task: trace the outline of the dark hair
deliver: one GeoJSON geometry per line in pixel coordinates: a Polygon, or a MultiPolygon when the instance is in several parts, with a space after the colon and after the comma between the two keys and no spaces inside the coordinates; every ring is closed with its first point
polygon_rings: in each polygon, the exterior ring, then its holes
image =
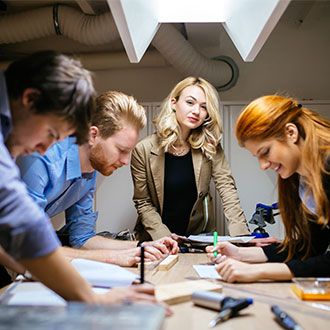
{"type": "Polygon", "coordinates": [[[5,72],[7,86],[9,98],[15,99],[19,99],[27,88],[36,88],[39,92],[35,100],[33,110],[35,114],[44,115],[54,115],[62,117],[70,123],[75,130],[74,136],[76,137],[78,145],[88,141],[91,115],[94,110],[94,98],[95,92],[90,72],[82,67],[80,61],[69,57],[54,51],[41,51],[11,63],[5,72]]]}

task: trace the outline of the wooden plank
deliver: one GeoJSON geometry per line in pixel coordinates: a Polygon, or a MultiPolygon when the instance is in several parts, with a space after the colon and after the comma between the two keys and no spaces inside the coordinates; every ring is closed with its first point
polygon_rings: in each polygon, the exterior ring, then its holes
{"type": "Polygon", "coordinates": [[[191,295],[194,291],[201,290],[207,291],[222,292],[222,285],[217,283],[212,282],[205,280],[191,280],[182,282],[166,284],[157,285],[155,288],[155,295],[157,300],[165,302],[170,305],[176,304],[188,301],[191,299],[191,295]]]}
{"type": "MultiPolygon", "coordinates": [[[[145,262],[145,268],[146,270],[150,269],[157,270],[164,270],[166,271],[172,268],[174,264],[178,262],[179,258],[179,256],[177,255],[169,255],[155,267],[152,266],[155,264],[160,261],[149,262],[145,262]]],[[[137,264],[138,270],[140,270],[141,266],[141,262],[137,264]]]]}
{"type": "Polygon", "coordinates": [[[169,255],[166,259],[161,262],[158,267],[157,270],[162,270],[167,271],[173,267],[178,261],[179,259],[179,255],[169,255]]]}

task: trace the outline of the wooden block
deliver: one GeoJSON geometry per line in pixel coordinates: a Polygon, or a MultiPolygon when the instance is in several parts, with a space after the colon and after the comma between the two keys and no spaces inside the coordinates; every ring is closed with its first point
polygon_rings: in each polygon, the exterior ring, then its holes
{"type": "MultiPolygon", "coordinates": [[[[179,260],[179,256],[177,255],[169,255],[163,260],[159,263],[159,262],[160,261],[149,262],[145,262],[145,270],[151,269],[156,270],[168,270],[173,267],[174,264],[179,260]],[[156,264],[157,266],[155,267],[152,266],[156,264]],[[157,265],[158,262],[159,264],[157,265]]],[[[140,270],[141,266],[141,262],[137,264],[138,270],[140,270]]]]}
{"type": "Polygon", "coordinates": [[[157,285],[155,288],[155,295],[157,300],[165,302],[170,305],[176,304],[188,301],[191,299],[191,295],[194,291],[201,290],[207,291],[222,292],[222,285],[217,283],[212,282],[205,280],[193,280],[187,281],[174,283],[157,285]]]}
{"type": "MultiPolygon", "coordinates": [[[[148,269],[148,267],[152,266],[154,262],[145,262],[144,265],[145,265],[145,269],[148,269]]],[[[139,271],[141,267],[141,263],[138,263],[137,266],[137,267],[139,271]]]]}
{"type": "Polygon", "coordinates": [[[166,271],[170,269],[174,266],[174,264],[178,262],[179,258],[179,255],[169,255],[167,258],[160,263],[157,269],[160,270],[164,270],[166,271]]]}

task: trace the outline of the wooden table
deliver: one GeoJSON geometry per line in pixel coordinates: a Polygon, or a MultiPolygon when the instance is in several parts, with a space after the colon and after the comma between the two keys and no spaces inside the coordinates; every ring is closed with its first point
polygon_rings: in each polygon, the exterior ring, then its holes
{"type": "MultiPolygon", "coordinates": [[[[223,285],[223,294],[235,298],[253,298],[254,302],[247,308],[241,311],[240,315],[216,326],[215,329],[240,330],[265,330],[282,329],[276,322],[273,314],[270,310],[270,306],[275,304],[292,316],[305,330],[326,330],[330,329],[330,306],[330,302],[314,302],[329,307],[329,310],[325,311],[311,306],[311,302],[302,301],[291,291],[291,282],[263,282],[243,284],[231,284],[217,281],[223,285]]],[[[207,309],[195,306],[191,301],[171,306],[174,312],[173,316],[166,318],[163,330],[199,330],[208,329],[208,323],[217,316],[217,312],[207,309]]],[[[153,283],[158,284],[179,282],[199,278],[192,265],[197,264],[202,264],[208,262],[206,254],[190,254],[179,254],[179,261],[168,271],[157,271],[146,270],[145,276],[147,280],[153,283]]],[[[135,268],[130,268],[134,273],[139,271],[135,268]]],[[[4,291],[4,287],[0,292],[4,291]]]]}
{"type": "MultiPolygon", "coordinates": [[[[275,320],[273,314],[270,310],[270,306],[275,304],[292,316],[304,329],[310,329],[314,330],[323,329],[330,329],[330,303],[318,301],[317,303],[329,307],[327,311],[310,306],[312,302],[301,301],[292,291],[290,282],[263,282],[243,284],[232,284],[220,282],[223,286],[223,295],[230,296],[236,298],[253,298],[254,302],[247,308],[241,311],[239,316],[217,325],[216,328],[226,329],[253,330],[263,330],[282,329],[275,320]]],[[[171,306],[174,315],[165,319],[164,330],[198,330],[209,329],[208,324],[217,314],[218,312],[195,306],[191,301],[171,306]]],[[[192,265],[197,264],[202,264],[208,262],[206,254],[179,254],[179,261],[168,271],[146,271],[145,278],[149,281],[156,284],[172,283],[199,278],[192,265]]]]}

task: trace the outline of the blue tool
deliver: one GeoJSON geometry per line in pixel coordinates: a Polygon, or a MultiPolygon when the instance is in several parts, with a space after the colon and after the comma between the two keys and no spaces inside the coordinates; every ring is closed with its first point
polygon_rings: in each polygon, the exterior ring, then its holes
{"type": "Polygon", "coordinates": [[[275,223],[274,216],[278,215],[280,213],[273,213],[273,210],[278,209],[278,203],[274,203],[271,205],[267,205],[260,203],[259,202],[256,206],[256,210],[251,219],[248,223],[254,224],[258,226],[254,231],[252,235],[258,238],[268,237],[269,235],[264,229],[265,226],[266,228],[266,222],[273,224],[275,223]]]}
{"type": "Polygon", "coordinates": [[[235,316],[241,310],[247,307],[254,302],[251,298],[234,299],[234,298],[225,296],[219,293],[207,291],[196,291],[192,293],[191,298],[195,305],[217,310],[220,310],[220,312],[216,318],[209,323],[209,327],[214,327],[220,322],[225,321],[231,317],[235,316]]]}

